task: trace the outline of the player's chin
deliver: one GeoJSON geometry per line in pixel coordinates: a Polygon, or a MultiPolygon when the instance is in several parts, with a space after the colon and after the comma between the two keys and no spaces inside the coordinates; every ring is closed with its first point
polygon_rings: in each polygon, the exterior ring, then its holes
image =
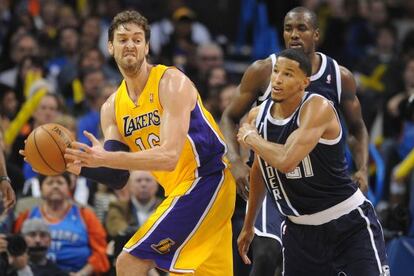
{"type": "Polygon", "coordinates": [[[280,94],[281,93],[277,93],[273,92],[271,93],[271,97],[273,101],[279,103],[277,102],[282,102],[283,100],[283,99],[280,94]]]}

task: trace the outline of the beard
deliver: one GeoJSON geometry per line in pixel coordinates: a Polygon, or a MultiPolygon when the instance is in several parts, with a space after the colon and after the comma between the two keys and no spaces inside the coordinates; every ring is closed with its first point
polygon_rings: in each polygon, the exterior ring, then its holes
{"type": "MultiPolygon", "coordinates": [[[[115,58],[115,60],[118,66],[123,73],[128,76],[136,76],[144,61],[144,59],[140,59],[128,60],[129,59],[122,56],[121,57],[115,58]]],[[[114,55],[116,57],[115,52],[114,55]]]]}

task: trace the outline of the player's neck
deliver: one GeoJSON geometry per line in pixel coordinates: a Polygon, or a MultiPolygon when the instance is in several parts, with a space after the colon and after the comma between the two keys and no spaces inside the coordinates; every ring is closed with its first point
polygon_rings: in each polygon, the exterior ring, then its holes
{"type": "Polygon", "coordinates": [[[321,59],[320,55],[319,55],[315,52],[313,52],[313,53],[309,55],[310,61],[311,59],[312,69],[312,75],[316,74],[319,70],[321,65],[321,59]]]}
{"type": "Polygon", "coordinates": [[[124,75],[124,77],[126,84],[129,96],[135,101],[139,96],[143,90],[144,89],[149,77],[153,65],[149,64],[148,63],[144,61],[136,75],[132,76],[124,75]]]}
{"type": "Polygon", "coordinates": [[[297,93],[293,96],[280,102],[275,102],[271,109],[271,114],[273,118],[280,119],[284,119],[290,117],[296,110],[302,101],[304,93],[304,91],[297,93]]]}

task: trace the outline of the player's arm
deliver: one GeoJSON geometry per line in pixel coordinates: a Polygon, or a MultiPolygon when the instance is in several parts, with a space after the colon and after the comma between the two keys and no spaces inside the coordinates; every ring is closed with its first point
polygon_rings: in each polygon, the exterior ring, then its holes
{"type": "MultiPolygon", "coordinates": [[[[138,152],[125,152],[121,151],[111,152],[107,151],[102,148],[91,134],[88,135],[94,145],[91,147],[81,143],[74,143],[75,149],[67,149],[65,156],[71,159],[79,160],[83,166],[90,167],[99,167],[99,166],[125,170],[156,170],[169,171],[174,170],[182,150],[189,128],[190,114],[196,103],[197,99],[197,93],[195,88],[189,79],[179,71],[175,69],[169,69],[165,73],[160,82],[159,90],[160,102],[164,109],[160,129],[160,146],[150,149],[138,152]]],[[[115,131],[106,130],[110,133],[105,133],[105,139],[116,139],[120,137],[115,131]]],[[[116,125],[112,126],[115,130],[116,125]]],[[[110,112],[114,113],[114,109],[110,112]]]]}
{"type": "Polygon", "coordinates": [[[259,93],[267,88],[272,69],[271,66],[271,60],[269,59],[257,61],[250,65],[244,74],[241,81],[237,89],[237,91],[230,104],[223,112],[220,124],[221,129],[228,145],[228,156],[231,162],[240,159],[239,151],[236,136],[236,124],[238,124],[240,120],[250,109],[252,105],[258,97],[259,93]]]}
{"type": "Polygon", "coordinates": [[[348,142],[355,164],[357,170],[354,177],[362,191],[366,192],[368,188],[368,176],[367,167],[369,155],[368,150],[369,136],[364,122],[362,118],[360,103],[356,95],[356,82],[351,72],[344,67],[340,66],[341,78],[342,85],[341,102],[340,106],[345,118],[349,133],[348,142]]]}
{"type": "Polygon", "coordinates": [[[242,230],[241,231],[237,240],[239,253],[243,261],[247,264],[252,264],[247,255],[249,248],[254,236],[254,225],[259,211],[264,199],[266,192],[265,186],[260,170],[258,163],[258,159],[256,155],[252,166],[250,176],[250,189],[248,201],[248,207],[242,230]]]}
{"type": "Polygon", "coordinates": [[[290,134],[285,144],[279,144],[270,142],[264,139],[258,134],[256,129],[246,124],[239,130],[238,137],[239,141],[250,148],[270,165],[275,168],[284,173],[290,172],[314,149],[320,138],[333,139],[339,135],[340,131],[340,127],[332,107],[327,100],[320,97],[314,97],[303,105],[299,120],[300,122],[300,127],[290,134]]]}
{"type": "MultiPolygon", "coordinates": [[[[65,158],[74,161],[72,162],[68,162],[67,167],[68,171],[77,175],[81,175],[100,183],[104,184],[114,189],[119,189],[126,185],[129,178],[129,170],[116,169],[100,166],[93,168],[87,167],[77,155],[85,155],[92,149],[96,152],[111,151],[129,151],[129,147],[123,143],[116,124],[114,106],[115,92],[106,101],[101,108],[101,128],[103,131],[105,141],[103,145],[90,133],[84,130],[84,134],[92,143],[92,147],[86,145],[78,142],[72,142],[72,148],[66,148],[65,158]],[[79,151],[82,147],[85,151],[79,151]]],[[[89,156],[93,158],[93,155],[89,156]]]]}
{"type": "MultiPolygon", "coordinates": [[[[11,207],[13,206],[16,200],[14,190],[13,190],[11,185],[10,180],[7,176],[6,166],[4,154],[4,150],[2,146],[3,145],[0,141],[0,178],[1,176],[0,183],[0,191],[2,199],[2,203],[4,207],[5,212],[6,211],[11,207]]],[[[2,134],[0,129],[0,137],[2,140],[2,134]]]]}
{"type": "Polygon", "coordinates": [[[272,63],[270,58],[263,60],[259,60],[250,65],[244,74],[230,105],[224,110],[221,118],[220,127],[228,146],[228,151],[227,156],[232,164],[232,172],[236,180],[238,188],[238,192],[243,198],[247,199],[247,179],[249,172],[249,168],[245,165],[241,159],[238,145],[236,137],[236,126],[242,118],[249,110],[261,91],[265,91],[269,82],[272,68],[271,67],[272,63]]]}

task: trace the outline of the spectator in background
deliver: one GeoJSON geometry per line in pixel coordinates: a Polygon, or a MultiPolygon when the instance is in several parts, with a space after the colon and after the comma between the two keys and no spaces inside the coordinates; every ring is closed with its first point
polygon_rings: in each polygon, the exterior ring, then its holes
{"type": "Polygon", "coordinates": [[[347,32],[346,49],[347,56],[345,65],[351,70],[353,70],[355,66],[361,58],[363,58],[374,45],[378,27],[385,24],[388,20],[388,14],[385,1],[379,0],[364,1],[359,1],[359,13],[360,17],[356,17],[353,21],[349,23],[347,32]]]}
{"type": "MultiPolygon", "coordinates": [[[[15,89],[17,98],[20,104],[31,97],[31,92],[37,91],[32,88],[37,80],[41,79],[46,80],[47,78],[47,71],[44,65],[44,61],[41,57],[37,56],[25,56],[19,65],[18,69],[18,73],[16,83],[16,87],[15,89]]],[[[52,87],[52,83],[48,82],[51,91],[55,89],[52,87]]]]}
{"type": "Polygon", "coordinates": [[[101,137],[100,120],[100,110],[101,106],[105,103],[106,99],[117,90],[117,86],[111,83],[105,83],[102,72],[98,70],[94,70],[87,74],[83,78],[83,84],[85,91],[86,103],[88,107],[88,111],[84,115],[79,117],[78,122],[78,128],[77,133],[78,141],[83,143],[90,144],[90,141],[84,136],[83,131],[87,131],[91,133],[96,137],[101,137]]]}
{"type": "Polygon", "coordinates": [[[57,265],[47,258],[47,254],[49,249],[51,245],[51,234],[46,223],[41,219],[33,218],[35,219],[29,219],[24,222],[21,231],[23,235],[27,245],[28,249],[29,265],[34,276],[64,276],[69,274],[62,271],[57,265]]]}
{"type": "Polygon", "coordinates": [[[61,5],[58,12],[58,21],[57,25],[59,29],[68,27],[77,28],[79,27],[79,20],[75,13],[73,8],[71,6],[67,5],[61,5]]]}
{"type": "MultiPolygon", "coordinates": [[[[358,84],[358,97],[363,107],[362,114],[368,130],[370,132],[376,118],[385,108],[385,102],[389,100],[395,93],[401,89],[400,72],[400,64],[397,57],[396,46],[396,38],[397,32],[393,25],[382,25],[377,30],[375,47],[371,49],[367,55],[361,59],[355,70],[354,75],[358,84]]],[[[387,117],[383,122],[387,122],[384,126],[385,132],[390,132],[387,117]]],[[[384,135],[389,137],[389,134],[384,135]]]]}
{"type": "Polygon", "coordinates": [[[224,88],[220,91],[219,98],[219,102],[220,118],[221,116],[221,115],[227,106],[230,105],[232,99],[236,92],[237,86],[234,84],[230,84],[223,87],[224,88]]]}
{"type": "Polygon", "coordinates": [[[47,65],[52,75],[56,78],[64,66],[69,66],[74,67],[77,65],[79,56],[78,52],[79,46],[79,35],[77,29],[73,27],[64,27],[59,30],[58,35],[59,48],[57,52],[57,56],[49,61],[47,65]]]}
{"type": "Polygon", "coordinates": [[[25,33],[18,33],[13,36],[10,42],[10,56],[13,67],[0,73],[0,82],[9,86],[16,89],[16,82],[18,74],[18,65],[22,62],[25,57],[30,56],[37,55],[39,52],[39,46],[37,41],[31,34],[25,33]]]}
{"type": "Polygon", "coordinates": [[[216,121],[219,121],[221,117],[220,106],[219,108],[220,103],[219,96],[220,92],[227,83],[227,73],[223,67],[214,67],[208,71],[207,76],[205,87],[207,92],[204,101],[204,105],[209,112],[212,114],[216,121]]]}
{"type": "Polygon", "coordinates": [[[60,6],[60,1],[50,0],[43,0],[40,6],[40,14],[36,17],[35,21],[38,29],[38,33],[37,35],[40,46],[40,55],[46,60],[54,57],[57,53],[57,49],[58,41],[57,42],[58,30],[57,28],[58,24],[58,13],[60,6]]]}
{"type": "Polygon", "coordinates": [[[13,235],[6,238],[4,235],[0,235],[0,254],[1,252],[0,267],[1,275],[14,276],[32,276],[34,275],[29,265],[29,259],[27,249],[27,245],[24,239],[21,235],[13,235]]]}
{"type": "Polygon", "coordinates": [[[17,112],[18,107],[18,103],[15,91],[10,87],[6,85],[0,83],[0,125],[3,129],[7,129],[8,125],[9,127],[10,122],[15,116],[17,112]]]}
{"type": "Polygon", "coordinates": [[[161,200],[156,196],[158,189],[158,184],[150,172],[144,171],[132,171],[130,175],[129,180],[126,187],[118,201],[112,202],[109,207],[108,213],[106,219],[105,225],[109,235],[113,237],[120,235],[127,235],[127,239],[134,234],[137,228],[143,224],[161,202],[161,200]]]}
{"type": "Polygon", "coordinates": [[[161,50],[164,45],[168,44],[170,38],[175,29],[172,19],[175,15],[177,19],[181,14],[189,13],[193,14],[194,19],[191,25],[191,40],[195,45],[199,45],[209,43],[211,40],[209,31],[206,26],[196,20],[194,12],[184,5],[184,0],[166,0],[166,16],[162,20],[155,22],[151,25],[150,49],[153,55],[157,57],[161,54],[161,50]]]}
{"type": "Polygon", "coordinates": [[[116,82],[120,82],[120,74],[109,66],[105,61],[105,58],[101,52],[98,48],[93,48],[81,52],[77,66],[69,64],[63,68],[58,77],[59,90],[63,95],[65,99],[66,104],[70,110],[73,109],[74,105],[79,104],[83,100],[84,94],[83,89],[80,78],[83,71],[84,72],[93,69],[98,69],[103,71],[106,80],[110,82],[112,81],[116,82]]]}
{"type": "Polygon", "coordinates": [[[67,272],[76,272],[76,275],[90,275],[93,273],[103,273],[109,269],[109,263],[106,254],[106,234],[96,215],[89,209],[77,205],[72,202],[70,192],[70,185],[71,181],[68,172],[61,175],[55,176],[40,176],[39,181],[41,185],[42,201],[41,205],[21,213],[15,223],[15,232],[20,232],[23,224],[26,219],[40,218],[46,222],[52,237],[52,241],[48,256],[53,261],[55,261],[59,268],[67,272]]]}
{"type": "Polygon", "coordinates": [[[194,63],[193,65],[189,64],[188,68],[185,69],[190,78],[195,84],[202,98],[205,99],[208,93],[206,85],[209,71],[214,68],[223,66],[224,60],[223,56],[223,52],[219,45],[214,43],[209,44],[198,45],[197,49],[194,63]]]}
{"type": "MultiPolygon", "coordinates": [[[[398,135],[385,140],[382,145],[381,149],[386,169],[385,182],[387,186],[390,182],[392,171],[397,164],[407,156],[414,147],[414,123],[410,120],[406,120],[404,111],[409,98],[414,95],[414,59],[412,56],[406,63],[403,75],[404,81],[404,91],[401,92],[392,97],[387,103],[387,108],[384,112],[388,113],[389,117],[393,119],[393,124],[397,125],[398,130],[398,135]]],[[[394,185],[399,183],[393,182],[390,187],[385,189],[386,193],[385,198],[388,199],[388,193],[390,193],[394,199],[394,203],[401,202],[401,198],[404,197],[406,189],[404,185],[394,185]]]]}
{"type": "MultiPolygon", "coordinates": [[[[76,104],[73,109],[74,116],[82,116],[90,114],[93,110],[95,113],[99,113],[99,107],[102,103],[99,101],[102,87],[105,81],[105,76],[101,68],[85,68],[80,74],[79,80],[80,80],[83,92],[83,100],[76,104]]],[[[82,137],[84,135],[79,135],[83,132],[78,123],[78,138],[82,137]]],[[[97,114],[95,115],[99,117],[99,114],[97,114]]]]}
{"type": "Polygon", "coordinates": [[[100,22],[100,21],[99,17],[93,16],[88,16],[84,21],[81,27],[80,44],[81,50],[85,50],[93,48],[97,48],[99,45],[99,41],[101,33],[100,22]]]}
{"type": "Polygon", "coordinates": [[[173,65],[183,70],[189,63],[190,65],[190,60],[194,55],[197,45],[197,43],[192,40],[192,25],[195,19],[195,13],[191,10],[185,7],[181,7],[175,11],[172,18],[173,20],[174,31],[171,33],[167,43],[162,47],[161,52],[161,62],[166,64],[173,65]]]}
{"type": "Polygon", "coordinates": [[[0,4],[0,52],[0,56],[3,56],[1,55],[4,49],[4,46],[6,39],[5,39],[8,33],[12,19],[12,12],[10,8],[11,4],[9,1],[1,1],[0,4]]]}

